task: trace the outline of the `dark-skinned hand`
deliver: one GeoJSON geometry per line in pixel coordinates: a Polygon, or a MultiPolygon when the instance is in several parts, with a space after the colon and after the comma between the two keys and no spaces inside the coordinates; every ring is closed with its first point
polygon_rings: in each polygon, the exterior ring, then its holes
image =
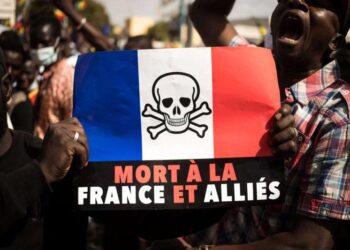
{"type": "Polygon", "coordinates": [[[273,149],[274,155],[277,156],[283,157],[286,159],[293,157],[298,150],[296,140],[297,140],[298,132],[295,126],[295,122],[294,117],[291,112],[291,107],[287,104],[283,104],[281,108],[276,112],[273,118],[275,121],[274,125],[270,131],[271,141],[271,146],[273,149]]]}
{"type": "Polygon", "coordinates": [[[80,123],[76,118],[71,118],[56,124],[50,125],[43,141],[41,152],[37,160],[48,183],[53,183],[61,180],[66,176],[70,169],[74,158],[77,158],[80,166],[82,167],[87,165],[89,152],[88,144],[84,129],[80,123]],[[74,137],[77,131],[79,134],[79,139],[75,142],[74,137]]]}

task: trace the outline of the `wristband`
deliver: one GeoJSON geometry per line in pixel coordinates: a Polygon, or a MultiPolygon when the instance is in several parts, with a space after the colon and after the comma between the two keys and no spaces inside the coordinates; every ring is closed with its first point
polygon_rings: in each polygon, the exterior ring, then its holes
{"type": "Polygon", "coordinates": [[[76,28],[78,30],[79,30],[86,24],[87,20],[84,16],[84,19],[83,17],[79,24],[76,28]]]}

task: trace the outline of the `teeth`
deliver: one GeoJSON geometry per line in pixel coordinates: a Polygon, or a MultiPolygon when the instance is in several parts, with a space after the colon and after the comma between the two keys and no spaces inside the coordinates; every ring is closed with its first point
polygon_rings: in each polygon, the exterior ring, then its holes
{"type": "Polygon", "coordinates": [[[283,36],[282,35],[281,40],[287,41],[285,42],[293,43],[293,44],[297,42],[297,40],[287,37],[283,36]]]}
{"type": "Polygon", "coordinates": [[[175,119],[170,119],[169,117],[168,122],[168,124],[172,126],[181,126],[185,124],[186,123],[186,119],[185,118],[175,119]]]}
{"type": "Polygon", "coordinates": [[[171,125],[169,126],[174,126],[176,127],[185,125],[187,122],[187,115],[183,118],[175,119],[169,118],[171,117],[166,116],[166,120],[167,124],[171,125]]]}
{"type": "Polygon", "coordinates": [[[290,41],[296,41],[294,39],[287,37],[283,36],[282,39],[290,41]]]}
{"type": "Polygon", "coordinates": [[[290,14],[286,14],[289,16],[285,16],[281,23],[280,32],[280,38],[285,42],[294,44],[297,40],[299,40],[303,33],[303,27],[302,20],[298,17],[290,14]]]}

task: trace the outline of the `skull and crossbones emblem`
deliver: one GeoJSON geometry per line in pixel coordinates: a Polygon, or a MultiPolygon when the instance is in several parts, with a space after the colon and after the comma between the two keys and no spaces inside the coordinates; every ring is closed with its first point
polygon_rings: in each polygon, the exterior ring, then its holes
{"type": "Polygon", "coordinates": [[[151,117],[162,122],[156,126],[147,127],[147,130],[153,140],[157,139],[160,134],[166,131],[175,134],[183,133],[189,130],[195,133],[198,137],[203,138],[208,129],[208,125],[199,124],[195,123],[194,120],[204,115],[208,115],[212,112],[207,102],[201,103],[198,109],[196,103],[200,94],[200,90],[198,82],[194,77],[189,74],[181,72],[173,72],[164,74],[157,78],[153,85],[153,97],[157,105],[156,109],[149,104],[145,105],[142,115],[145,117],[151,117]]]}

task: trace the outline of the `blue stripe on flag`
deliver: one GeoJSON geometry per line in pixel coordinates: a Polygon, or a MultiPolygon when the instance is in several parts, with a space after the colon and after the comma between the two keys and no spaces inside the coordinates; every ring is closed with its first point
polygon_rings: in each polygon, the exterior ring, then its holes
{"type": "Polygon", "coordinates": [[[74,91],[74,104],[73,113],[82,123],[86,131],[90,147],[90,161],[94,162],[99,161],[142,160],[142,146],[139,91],[137,51],[119,51],[121,52],[97,53],[84,55],[79,57],[75,72],[74,91]]]}

